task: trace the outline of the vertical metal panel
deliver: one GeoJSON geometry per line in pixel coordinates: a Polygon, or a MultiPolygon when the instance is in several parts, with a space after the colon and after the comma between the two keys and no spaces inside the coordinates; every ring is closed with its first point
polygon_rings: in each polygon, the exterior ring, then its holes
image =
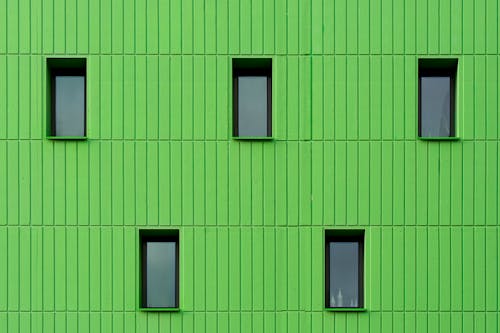
{"type": "Polygon", "coordinates": [[[498,0],[380,1],[346,1],[296,0],[254,1],[188,0],[149,1],[0,0],[0,331],[11,332],[190,332],[194,331],[241,332],[497,332],[500,308],[499,207],[498,24],[498,0]],[[166,226],[181,229],[180,313],[138,313],[137,228],[166,226]],[[367,313],[324,312],[323,229],[355,227],[366,229],[365,286],[367,313]],[[231,58],[239,55],[273,57],[273,141],[236,141],[231,139],[231,58]],[[88,141],[51,141],[45,138],[47,114],[46,57],[88,57],[88,141]],[[457,142],[417,141],[417,58],[422,57],[459,57],[457,80],[457,142]]]}

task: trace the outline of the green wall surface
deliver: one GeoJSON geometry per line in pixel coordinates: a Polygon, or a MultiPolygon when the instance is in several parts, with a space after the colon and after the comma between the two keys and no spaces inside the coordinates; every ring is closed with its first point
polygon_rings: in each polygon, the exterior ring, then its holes
{"type": "Polygon", "coordinates": [[[500,148],[499,85],[500,3],[496,0],[399,1],[395,0],[53,0],[0,0],[0,332],[284,332],[409,332],[500,332],[500,148]],[[180,235],[180,312],[139,312],[139,278],[138,241],[140,228],[178,228],[180,235]],[[273,60],[273,141],[245,141],[232,139],[232,58],[265,57],[273,60]],[[365,312],[332,312],[324,310],[324,229],[365,229],[365,312]],[[83,57],[87,59],[87,141],[47,140],[47,57],[83,57]],[[425,141],[417,138],[417,82],[419,58],[457,58],[457,140],[425,141]]]}

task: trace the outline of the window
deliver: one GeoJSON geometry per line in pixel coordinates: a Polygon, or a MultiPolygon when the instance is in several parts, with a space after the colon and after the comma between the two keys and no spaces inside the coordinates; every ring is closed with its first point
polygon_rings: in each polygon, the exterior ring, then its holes
{"type": "Polygon", "coordinates": [[[419,137],[424,138],[455,137],[455,84],[457,65],[457,59],[419,59],[419,137]]]}
{"type": "Polygon", "coordinates": [[[140,230],[141,282],[141,308],[145,309],[178,308],[179,304],[179,235],[177,230],[140,230]]]}
{"type": "Polygon", "coordinates": [[[271,59],[233,59],[233,136],[241,138],[264,138],[272,136],[272,63],[271,59]]]}
{"type": "Polygon", "coordinates": [[[329,230],[326,232],[325,263],[325,292],[325,304],[326,308],[363,308],[363,265],[364,243],[364,230],[329,230]]]}
{"type": "Polygon", "coordinates": [[[84,138],[86,135],[86,64],[85,59],[54,59],[48,59],[48,68],[50,84],[50,94],[48,98],[50,102],[49,131],[49,136],[55,138],[59,137],[70,138],[84,138]]]}

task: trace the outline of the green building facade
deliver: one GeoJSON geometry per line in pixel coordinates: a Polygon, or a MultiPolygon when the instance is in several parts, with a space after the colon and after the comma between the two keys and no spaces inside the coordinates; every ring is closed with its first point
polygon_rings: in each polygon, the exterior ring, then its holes
{"type": "Polygon", "coordinates": [[[291,332],[409,332],[500,332],[500,130],[499,101],[500,3],[496,0],[274,0],[0,0],[0,332],[291,332]],[[243,140],[233,137],[232,61],[236,58],[272,58],[272,139],[243,140]],[[140,309],[140,230],[167,230],[179,232],[179,311],[144,311],[140,309]],[[325,233],[329,230],[364,230],[364,309],[348,311],[325,309],[325,233]],[[455,108],[456,138],[436,140],[418,138],[418,85],[419,59],[457,59],[455,108]],[[49,63],[52,58],[83,58],[86,62],[86,137],[80,140],[49,137],[50,105],[49,63]]]}

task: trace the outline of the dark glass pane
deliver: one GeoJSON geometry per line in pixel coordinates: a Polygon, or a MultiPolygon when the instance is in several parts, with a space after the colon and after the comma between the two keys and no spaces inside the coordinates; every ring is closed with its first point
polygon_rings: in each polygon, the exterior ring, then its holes
{"type": "Polygon", "coordinates": [[[85,136],[85,80],[84,76],[56,76],[55,79],[55,135],[58,136],[85,136]]]}
{"type": "Polygon", "coordinates": [[[146,282],[147,288],[146,307],[176,307],[176,242],[156,242],[152,241],[146,243],[146,271],[147,280],[146,282]]]}
{"type": "Polygon", "coordinates": [[[358,242],[330,242],[330,299],[329,301],[330,307],[359,307],[358,277],[359,257],[359,246],[358,242]]]}
{"type": "Polygon", "coordinates": [[[238,76],[238,136],[245,137],[262,137],[267,136],[267,76],[238,76]]]}
{"type": "Polygon", "coordinates": [[[450,77],[427,77],[423,76],[421,79],[421,131],[421,137],[446,137],[451,135],[450,122],[450,77]]]}

